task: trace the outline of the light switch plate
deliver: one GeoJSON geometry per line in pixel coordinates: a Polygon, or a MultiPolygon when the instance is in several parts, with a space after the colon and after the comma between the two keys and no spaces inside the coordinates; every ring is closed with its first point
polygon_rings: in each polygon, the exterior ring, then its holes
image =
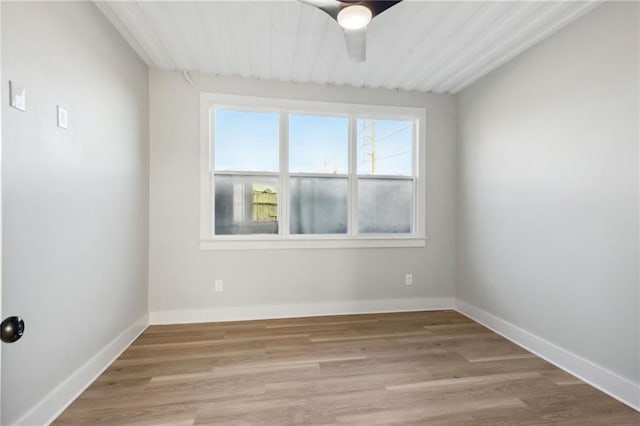
{"type": "Polygon", "coordinates": [[[68,113],[66,109],[59,105],[57,107],[57,126],[63,129],[68,129],[68,113]]]}
{"type": "Polygon", "coordinates": [[[19,85],[12,81],[9,81],[10,101],[10,106],[21,111],[26,111],[26,91],[23,86],[19,85]]]}

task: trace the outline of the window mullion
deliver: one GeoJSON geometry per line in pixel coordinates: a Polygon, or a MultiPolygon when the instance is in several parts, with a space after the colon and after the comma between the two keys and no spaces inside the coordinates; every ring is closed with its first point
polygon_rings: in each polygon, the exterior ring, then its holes
{"type": "Polygon", "coordinates": [[[348,155],[349,161],[348,169],[349,181],[349,197],[348,201],[349,221],[349,225],[348,234],[353,236],[358,234],[358,192],[357,169],[357,134],[356,117],[353,115],[349,115],[349,143],[348,147],[349,151],[348,155]]]}
{"type": "Polygon", "coordinates": [[[419,193],[418,178],[422,179],[419,175],[420,166],[419,159],[419,144],[418,125],[417,120],[413,120],[412,137],[412,191],[413,189],[412,220],[413,218],[411,229],[412,234],[416,235],[421,231],[420,227],[421,225],[418,216],[420,209],[419,203],[421,202],[421,194],[419,193]]]}
{"type": "Polygon", "coordinates": [[[288,112],[282,111],[280,114],[280,126],[279,130],[280,138],[279,144],[280,148],[279,162],[280,182],[280,194],[278,206],[279,210],[279,234],[284,237],[288,237],[290,233],[289,224],[290,203],[289,184],[289,119],[288,112]]]}
{"type": "Polygon", "coordinates": [[[213,238],[214,234],[214,215],[215,207],[214,184],[214,159],[213,155],[214,149],[213,131],[215,124],[214,120],[215,116],[213,107],[207,101],[201,100],[201,160],[201,195],[201,225],[200,236],[201,240],[213,238]]]}

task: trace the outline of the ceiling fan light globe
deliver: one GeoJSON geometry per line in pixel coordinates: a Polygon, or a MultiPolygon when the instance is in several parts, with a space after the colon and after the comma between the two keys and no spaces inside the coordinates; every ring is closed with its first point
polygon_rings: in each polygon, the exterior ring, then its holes
{"type": "Polygon", "coordinates": [[[370,9],[362,5],[350,5],[340,10],[337,16],[337,20],[340,26],[348,30],[356,30],[364,28],[368,25],[372,18],[372,13],[370,9]]]}

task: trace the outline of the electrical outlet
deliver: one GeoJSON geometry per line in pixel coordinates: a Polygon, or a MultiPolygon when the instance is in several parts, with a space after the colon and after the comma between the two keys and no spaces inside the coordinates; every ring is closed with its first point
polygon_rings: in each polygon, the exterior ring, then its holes
{"type": "Polygon", "coordinates": [[[222,292],[224,291],[224,287],[223,280],[215,280],[214,285],[214,291],[217,292],[222,292]]]}
{"type": "Polygon", "coordinates": [[[405,285],[409,286],[413,285],[413,275],[411,274],[406,274],[405,277],[405,285]]]}

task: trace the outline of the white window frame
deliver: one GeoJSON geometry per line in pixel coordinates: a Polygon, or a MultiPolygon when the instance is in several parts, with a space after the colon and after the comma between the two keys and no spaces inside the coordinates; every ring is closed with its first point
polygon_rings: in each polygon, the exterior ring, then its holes
{"type": "MultiPolygon", "coordinates": [[[[204,250],[257,249],[348,248],[424,247],[426,242],[425,229],[425,133],[426,112],[423,108],[310,101],[208,93],[201,93],[201,123],[200,224],[200,248],[204,250]],[[349,222],[347,234],[289,234],[289,199],[279,202],[279,234],[214,235],[214,177],[212,144],[213,128],[211,112],[217,108],[245,109],[249,111],[261,111],[278,112],[280,116],[280,148],[279,193],[289,197],[288,185],[290,175],[313,176],[315,173],[289,173],[288,114],[313,114],[329,116],[347,116],[349,120],[349,169],[346,174],[339,175],[348,179],[348,210],[349,222]],[[357,118],[416,120],[413,150],[413,212],[412,234],[357,234],[358,224],[357,209],[353,208],[358,199],[358,179],[408,178],[407,176],[357,175],[357,130],[355,125],[357,118]]],[[[274,173],[247,172],[248,175],[273,177],[274,173]]],[[[322,177],[333,177],[336,175],[316,174],[322,177]]],[[[243,174],[242,171],[229,174],[243,174]]]]}

